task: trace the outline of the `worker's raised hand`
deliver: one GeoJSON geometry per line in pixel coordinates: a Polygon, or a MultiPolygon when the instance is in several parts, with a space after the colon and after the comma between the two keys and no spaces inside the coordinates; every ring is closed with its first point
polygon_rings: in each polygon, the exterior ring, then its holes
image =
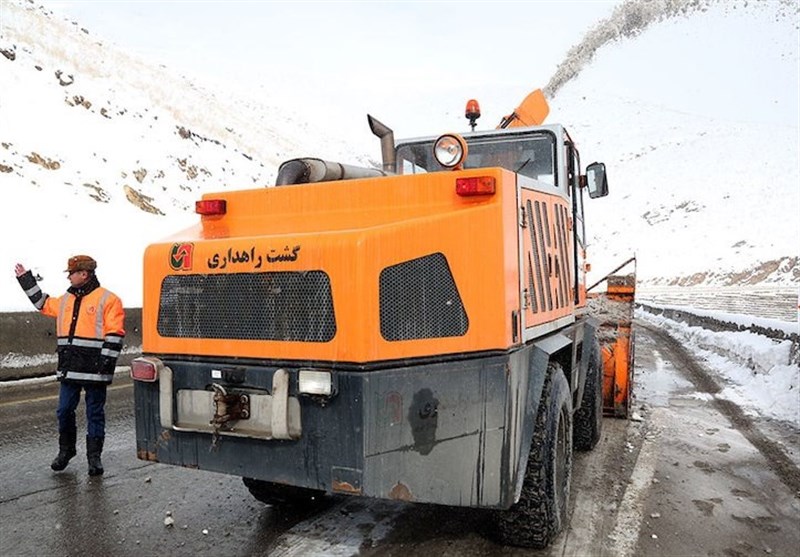
{"type": "Polygon", "coordinates": [[[15,272],[17,277],[24,275],[27,271],[23,265],[19,263],[17,263],[15,267],[15,272]]]}

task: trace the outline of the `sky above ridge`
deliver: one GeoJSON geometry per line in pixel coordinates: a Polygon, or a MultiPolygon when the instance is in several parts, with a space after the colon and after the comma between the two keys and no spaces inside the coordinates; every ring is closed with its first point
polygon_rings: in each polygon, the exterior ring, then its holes
{"type": "Polygon", "coordinates": [[[452,99],[459,111],[468,98],[485,92],[484,122],[499,120],[531,90],[545,85],[567,52],[595,23],[609,16],[620,1],[595,0],[504,2],[317,2],[233,1],[229,2],[165,1],[110,1],[49,0],[43,5],[73,20],[93,35],[102,37],[154,63],[161,63],[181,73],[255,89],[263,88],[272,95],[304,100],[310,112],[315,104],[359,106],[361,112],[377,109],[389,90],[400,103],[404,98],[421,97],[420,88],[462,95],[452,99]],[[507,93],[509,101],[498,100],[507,93]]]}

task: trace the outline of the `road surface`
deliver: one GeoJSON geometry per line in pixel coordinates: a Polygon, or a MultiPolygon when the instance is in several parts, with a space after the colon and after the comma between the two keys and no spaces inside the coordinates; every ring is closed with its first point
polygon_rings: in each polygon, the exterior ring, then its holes
{"type": "Polygon", "coordinates": [[[253,500],[238,478],[140,461],[135,458],[131,383],[119,382],[110,390],[104,477],[88,478],[83,447],[64,473],[53,473],[48,466],[56,451],[55,395],[45,388],[14,401],[0,400],[0,555],[80,555],[84,556],[203,555],[330,555],[397,556],[434,554],[440,556],[525,555],[702,555],[735,557],[749,555],[795,555],[800,543],[800,484],[797,464],[772,434],[779,431],[785,443],[797,443],[797,431],[773,425],[768,437],[759,423],[714,397],[714,377],[664,334],[638,323],[634,420],[606,419],[599,446],[591,453],[576,453],[571,502],[572,524],[545,552],[503,547],[494,543],[481,511],[343,497],[328,498],[312,509],[273,508],[253,500]]]}

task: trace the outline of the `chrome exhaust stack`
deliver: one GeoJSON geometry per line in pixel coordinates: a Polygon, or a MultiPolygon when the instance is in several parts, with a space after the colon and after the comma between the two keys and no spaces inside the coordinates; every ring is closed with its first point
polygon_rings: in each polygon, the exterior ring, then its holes
{"type": "Polygon", "coordinates": [[[393,131],[385,125],[370,115],[367,115],[370,128],[374,135],[380,138],[381,142],[382,163],[384,172],[394,173],[396,160],[395,155],[395,151],[393,131]]]}

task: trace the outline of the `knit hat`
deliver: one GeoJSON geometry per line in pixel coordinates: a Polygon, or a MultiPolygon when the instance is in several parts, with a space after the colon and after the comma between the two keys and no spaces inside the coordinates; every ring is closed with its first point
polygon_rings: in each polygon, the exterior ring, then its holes
{"type": "Polygon", "coordinates": [[[65,271],[70,273],[78,271],[93,271],[96,269],[97,265],[96,261],[91,257],[87,255],[78,255],[69,258],[67,268],[65,271]]]}

